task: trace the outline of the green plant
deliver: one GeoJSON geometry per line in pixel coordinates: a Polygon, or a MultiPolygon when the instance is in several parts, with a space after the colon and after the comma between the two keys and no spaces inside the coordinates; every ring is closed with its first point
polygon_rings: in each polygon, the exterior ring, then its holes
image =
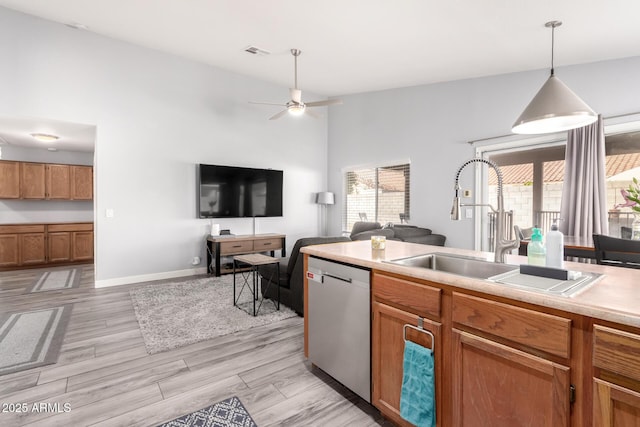
{"type": "Polygon", "coordinates": [[[635,212],[640,213],[640,184],[638,179],[634,177],[633,180],[633,184],[630,184],[628,190],[628,200],[635,202],[635,205],[631,206],[631,209],[635,212]]]}

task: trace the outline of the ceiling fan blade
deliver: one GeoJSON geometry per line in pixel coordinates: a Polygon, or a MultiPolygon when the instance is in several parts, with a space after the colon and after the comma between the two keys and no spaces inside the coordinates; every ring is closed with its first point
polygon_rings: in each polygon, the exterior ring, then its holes
{"type": "Polygon", "coordinates": [[[299,104],[302,102],[301,99],[301,90],[296,88],[289,88],[290,92],[291,100],[299,104]]]}
{"type": "Polygon", "coordinates": [[[282,106],[286,106],[286,104],[280,103],[261,102],[253,101],[249,101],[249,103],[254,104],[269,105],[282,106]]]}
{"type": "Polygon", "coordinates": [[[269,120],[274,120],[278,119],[286,114],[287,114],[288,110],[286,109],[281,111],[269,118],[269,120]]]}
{"type": "Polygon", "coordinates": [[[308,107],[324,106],[333,105],[338,105],[343,103],[344,102],[340,99],[330,99],[330,100],[311,102],[304,104],[308,107]]]}
{"type": "Polygon", "coordinates": [[[321,117],[320,115],[308,109],[305,109],[305,114],[308,115],[313,118],[317,119],[321,117]]]}

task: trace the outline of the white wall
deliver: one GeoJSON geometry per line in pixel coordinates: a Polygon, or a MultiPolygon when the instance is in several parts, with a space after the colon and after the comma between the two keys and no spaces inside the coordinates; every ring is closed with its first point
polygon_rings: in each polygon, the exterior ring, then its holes
{"type": "MultiPolygon", "coordinates": [[[[304,117],[297,120],[287,117],[277,121],[266,120],[275,111],[247,102],[253,99],[281,99],[288,94],[288,89],[201,64],[0,8],[0,58],[0,115],[40,117],[96,125],[96,278],[100,285],[116,284],[191,273],[193,256],[205,257],[204,241],[208,220],[196,219],[195,194],[195,163],[203,163],[284,169],[284,217],[257,220],[257,231],[286,233],[289,249],[298,237],[318,235],[318,206],[313,203],[312,193],[326,190],[327,118],[316,120],[304,117]],[[107,207],[114,210],[114,218],[104,218],[107,207]]],[[[220,225],[236,234],[251,233],[252,219],[219,220],[220,225]]],[[[205,267],[203,260],[197,267],[205,267]]]]}
{"type": "MultiPolygon", "coordinates": [[[[467,141],[508,135],[512,124],[548,77],[548,69],[450,82],[347,96],[343,96],[344,105],[332,109],[329,118],[329,156],[328,165],[329,191],[336,192],[336,204],[329,211],[329,234],[340,232],[344,195],[341,171],[348,166],[411,159],[411,223],[424,226],[447,236],[446,246],[472,248],[474,239],[473,220],[450,221],[449,214],[454,193],[453,188],[456,171],[464,161],[474,156],[474,149],[467,141]]],[[[605,117],[640,112],[640,56],[621,60],[609,61],[569,67],[556,67],[556,75],[591,106],[605,117]]],[[[463,188],[474,189],[473,166],[462,171],[461,182],[463,188]]]]}

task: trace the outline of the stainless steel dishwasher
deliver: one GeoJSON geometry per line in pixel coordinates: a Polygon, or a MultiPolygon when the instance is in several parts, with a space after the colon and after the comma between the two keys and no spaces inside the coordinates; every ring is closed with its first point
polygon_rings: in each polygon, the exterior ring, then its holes
{"type": "Polygon", "coordinates": [[[367,401],[371,403],[370,332],[370,271],[313,257],[310,257],[307,271],[308,285],[308,340],[309,358],[315,365],[367,401]]]}

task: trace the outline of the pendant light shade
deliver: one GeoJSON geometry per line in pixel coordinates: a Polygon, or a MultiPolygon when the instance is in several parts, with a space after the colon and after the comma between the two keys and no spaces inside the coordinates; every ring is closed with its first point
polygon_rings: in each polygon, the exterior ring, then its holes
{"type": "Polygon", "coordinates": [[[597,120],[597,114],[569,88],[554,75],[553,60],[553,30],[562,23],[558,21],[552,21],[544,24],[552,29],[552,62],[551,75],[513,125],[512,132],[519,134],[540,134],[564,131],[588,125],[597,120]]]}

